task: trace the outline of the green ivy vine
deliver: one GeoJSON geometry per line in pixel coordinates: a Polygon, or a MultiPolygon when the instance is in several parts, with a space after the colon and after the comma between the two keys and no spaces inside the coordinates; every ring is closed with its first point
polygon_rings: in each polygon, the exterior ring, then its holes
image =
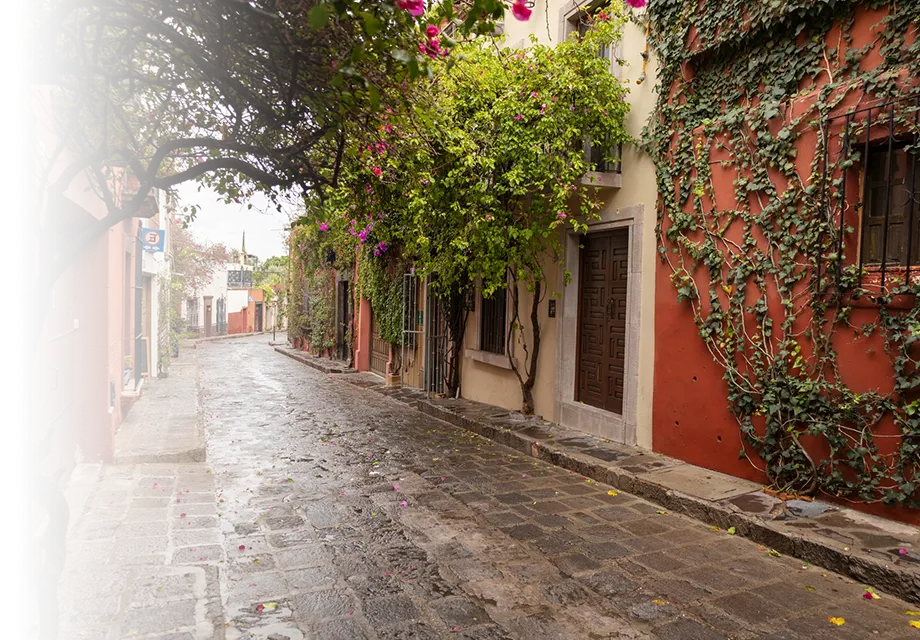
{"type": "Polygon", "coordinates": [[[361,296],[369,302],[373,312],[374,322],[381,338],[390,344],[401,345],[403,341],[403,289],[404,275],[407,269],[403,262],[389,253],[374,255],[373,249],[368,245],[363,245],[358,263],[358,282],[361,296]]]}
{"type": "MultiPolygon", "coordinates": [[[[660,257],[669,267],[678,298],[691,306],[698,332],[724,374],[729,409],[739,423],[741,454],[761,469],[778,489],[803,493],[822,492],[848,500],[917,507],[920,453],[920,350],[920,285],[894,280],[882,291],[857,269],[858,221],[860,205],[842,195],[844,186],[860,160],[858,150],[842,155],[843,133],[829,126],[829,117],[849,109],[851,103],[870,104],[901,99],[920,78],[920,3],[841,0],[727,0],[717,3],[653,0],[649,8],[650,37],[660,61],[658,106],[645,131],[645,142],[656,164],[660,194],[657,229],[660,257]],[[846,385],[835,346],[842,340],[865,340],[882,338],[891,363],[892,391],[857,391],[846,385]],[[873,41],[859,45],[853,38],[857,18],[871,21],[873,41]],[[733,193],[713,187],[729,174],[733,193]],[[856,307],[871,298],[872,310],[856,307]],[[814,149],[813,160],[798,157],[814,149]]],[[[910,109],[893,123],[899,133],[919,135],[915,113],[910,109]]],[[[849,134],[858,140],[867,125],[855,119],[849,134]]],[[[907,148],[917,152],[919,136],[907,148]]]]}

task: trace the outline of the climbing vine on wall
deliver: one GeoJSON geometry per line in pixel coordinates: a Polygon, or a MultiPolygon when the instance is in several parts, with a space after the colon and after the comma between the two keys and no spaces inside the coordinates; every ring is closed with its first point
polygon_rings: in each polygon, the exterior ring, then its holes
{"type": "MultiPolygon", "coordinates": [[[[851,185],[864,159],[843,140],[865,138],[867,123],[855,116],[844,131],[833,117],[858,106],[901,100],[920,82],[920,3],[840,0],[726,0],[718,3],[652,0],[648,14],[652,42],[660,58],[659,101],[644,136],[657,167],[659,187],[658,232],[660,257],[670,268],[678,299],[689,304],[699,333],[716,363],[724,370],[728,405],[740,429],[740,455],[762,470],[778,488],[806,493],[820,491],[849,500],[919,506],[920,386],[917,343],[920,337],[920,286],[892,276],[884,287],[874,285],[871,270],[858,271],[860,189],[851,185]],[[891,363],[891,376],[874,390],[852,389],[837,357],[840,343],[855,340],[880,340],[891,363]]],[[[890,123],[916,153],[918,129],[914,111],[908,110],[890,123]]]]}
{"type": "Polygon", "coordinates": [[[291,275],[289,285],[289,335],[293,338],[305,338],[312,351],[317,353],[335,346],[336,332],[335,322],[336,318],[336,268],[348,269],[348,265],[337,262],[344,258],[347,263],[349,253],[337,251],[336,237],[312,225],[302,224],[294,226],[291,241],[291,275]]]}
{"type": "Polygon", "coordinates": [[[391,344],[402,345],[403,313],[403,293],[404,275],[407,270],[405,264],[391,253],[381,253],[379,249],[364,244],[361,249],[361,256],[358,263],[358,281],[361,296],[370,302],[373,312],[374,322],[381,338],[391,344]]]}

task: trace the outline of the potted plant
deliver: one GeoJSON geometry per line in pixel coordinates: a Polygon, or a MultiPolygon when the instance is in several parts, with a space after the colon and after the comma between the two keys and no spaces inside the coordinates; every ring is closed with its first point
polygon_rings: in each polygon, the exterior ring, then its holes
{"type": "Polygon", "coordinates": [[[125,387],[131,379],[131,372],[135,370],[133,366],[134,362],[134,358],[130,356],[125,356],[125,387]]]}

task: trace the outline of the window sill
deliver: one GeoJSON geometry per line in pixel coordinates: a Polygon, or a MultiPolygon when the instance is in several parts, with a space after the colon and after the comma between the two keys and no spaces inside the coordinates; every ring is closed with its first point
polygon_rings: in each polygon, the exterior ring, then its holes
{"type": "Polygon", "coordinates": [[[507,355],[503,354],[497,354],[476,349],[465,349],[464,353],[465,357],[482,363],[509,370],[512,368],[507,355]]]}
{"type": "Polygon", "coordinates": [[[622,188],[622,172],[604,171],[591,171],[584,174],[580,179],[580,184],[586,186],[591,186],[603,188],[622,188]]]}
{"type": "MultiPolygon", "coordinates": [[[[865,271],[861,285],[863,292],[859,297],[849,296],[848,304],[857,308],[877,308],[882,305],[878,300],[883,291],[882,286],[881,267],[873,265],[864,267],[865,271]]],[[[906,278],[906,268],[899,266],[886,267],[885,276],[885,289],[904,285],[906,278]]],[[[889,302],[883,306],[895,309],[910,309],[914,307],[916,295],[912,294],[905,294],[891,297],[889,302]]],[[[911,268],[910,280],[913,285],[920,284],[920,265],[911,268]]]]}

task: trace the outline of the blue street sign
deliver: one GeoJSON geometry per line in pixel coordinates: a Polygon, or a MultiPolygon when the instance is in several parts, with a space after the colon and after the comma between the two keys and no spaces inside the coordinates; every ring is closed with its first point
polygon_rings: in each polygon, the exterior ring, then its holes
{"type": "Polygon", "coordinates": [[[150,252],[164,252],[165,236],[165,231],[161,229],[146,228],[142,228],[141,232],[142,244],[143,250],[150,252]]]}

